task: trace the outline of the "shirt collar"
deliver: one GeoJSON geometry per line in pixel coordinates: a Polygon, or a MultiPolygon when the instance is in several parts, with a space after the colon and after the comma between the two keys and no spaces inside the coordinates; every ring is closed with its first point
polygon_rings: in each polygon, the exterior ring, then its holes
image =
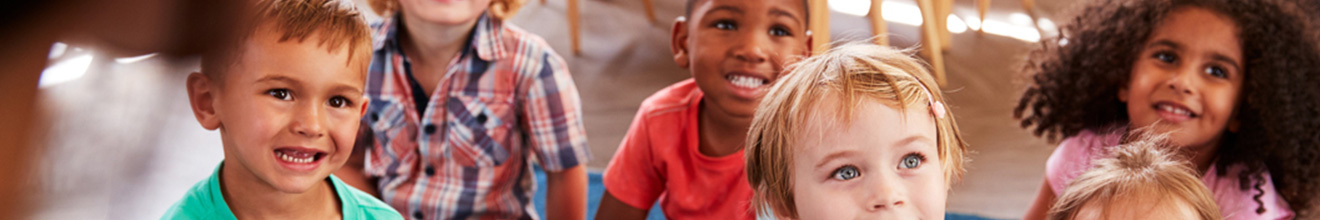
{"type": "MultiPolygon", "coordinates": [[[[489,12],[483,12],[476,23],[467,43],[467,48],[462,53],[466,53],[470,50],[474,50],[480,59],[487,61],[492,61],[504,58],[508,54],[502,40],[504,32],[502,21],[490,17],[489,12]]],[[[399,25],[401,18],[397,15],[385,19],[377,25],[376,32],[376,38],[373,42],[373,49],[379,51],[387,48],[398,51],[397,36],[399,25]]]]}

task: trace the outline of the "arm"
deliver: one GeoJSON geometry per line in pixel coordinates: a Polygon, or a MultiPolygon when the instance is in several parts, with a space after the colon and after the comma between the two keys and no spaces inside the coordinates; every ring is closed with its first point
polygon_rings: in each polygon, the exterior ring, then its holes
{"type": "Polygon", "coordinates": [[[1042,220],[1048,218],[1048,213],[1056,199],[1056,195],[1051,188],[1048,179],[1043,181],[1037,197],[1023,218],[1025,220],[1042,220]]]}
{"type": "Polygon", "coordinates": [[[595,219],[644,219],[648,216],[649,209],[640,209],[626,204],[616,198],[607,190],[604,194],[602,198],[596,214],[595,219]]]}
{"type": "Polygon", "coordinates": [[[585,166],[579,165],[574,167],[565,169],[558,171],[547,171],[547,184],[546,219],[557,220],[569,219],[574,220],[585,219],[586,215],[587,175],[585,166]]]}
{"type": "Polygon", "coordinates": [[[373,133],[370,129],[369,125],[364,122],[360,126],[355,145],[348,160],[341,168],[334,172],[334,175],[341,179],[345,183],[371,195],[379,198],[379,193],[375,186],[377,178],[369,176],[365,172],[365,165],[366,151],[370,149],[375,144],[373,133]]]}

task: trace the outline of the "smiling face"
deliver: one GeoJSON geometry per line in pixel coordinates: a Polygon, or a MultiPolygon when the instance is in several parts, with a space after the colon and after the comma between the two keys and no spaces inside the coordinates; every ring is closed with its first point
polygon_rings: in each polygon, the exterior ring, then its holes
{"type": "Polygon", "coordinates": [[[279,34],[263,29],[253,34],[246,43],[238,60],[220,79],[221,83],[210,83],[213,100],[214,119],[200,119],[205,127],[220,130],[225,152],[225,173],[233,172],[238,176],[223,176],[243,182],[258,182],[284,193],[301,193],[324,179],[345,163],[351,151],[365,103],[363,94],[365,63],[356,61],[349,65],[349,47],[339,47],[334,53],[318,45],[317,36],[313,35],[303,42],[295,40],[279,42],[279,34]]]}
{"type": "Polygon", "coordinates": [[[1177,145],[1202,149],[1216,146],[1224,132],[1230,130],[1235,113],[1235,106],[1239,101],[1244,79],[1242,51],[1237,34],[1239,30],[1230,19],[1210,10],[1193,7],[1184,7],[1173,11],[1153,31],[1132,68],[1130,83],[1120,91],[1119,98],[1126,103],[1132,126],[1137,127],[1151,126],[1153,132],[1162,133],[1171,132],[1171,141],[1177,145]]]}
{"type": "Polygon", "coordinates": [[[399,9],[403,16],[411,16],[421,19],[410,19],[445,25],[455,25],[464,24],[472,21],[479,17],[489,6],[492,0],[398,0],[399,9]]]}
{"type": "Polygon", "coordinates": [[[777,0],[755,1],[727,0],[702,0],[695,2],[691,17],[684,21],[676,22],[673,31],[674,60],[682,67],[689,69],[696,82],[705,95],[706,106],[728,116],[752,118],[756,104],[772,81],[778,78],[785,65],[809,54],[805,7],[801,0],[777,0]]]}
{"type": "MultiPolygon", "coordinates": [[[[837,122],[837,116],[830,116],[835,111],[817,111],[807,123],[802,142],[795,145],[794,158],[791,163],[792,191],[796,211],[800,219],[943,219],[947,196],[946,183],[937,148],[937,133],[934,119],[930,116],[929,109],[921,106],[909,107],[902,112],[873,100],[862,100],[856,108],[850,123],[837,122]]],[[[819,106],[835,106],[838,101],[831,98],[822,100],[819,106]]]]}

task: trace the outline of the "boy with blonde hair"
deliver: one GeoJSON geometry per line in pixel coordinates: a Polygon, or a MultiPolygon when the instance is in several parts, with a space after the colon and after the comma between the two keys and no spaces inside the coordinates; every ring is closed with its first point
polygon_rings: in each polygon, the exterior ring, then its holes
{"type": "Polygon", "coordinates": [[[331,0],[269,0],[256,3],[258,14],[239,17],[246,35],[202,56],[202,72],[189,75],[186,83],[190,104],[199,123],[208,130],[219,130],[223,143],[225,159],[208,179],[199,182],[161,218],[166,219],[402,219],[401,215],[379,200],[346,184],[331,174],[346,162],[351,153],[361,117],[367,104],[362,92],[370,56],[370,34],[361,17],[353,8],[331,0]]]}
{"type": "Polygon", "coordinates": [[[944,98],[924,64],[901,51],[866,43],[852,43],[835,48],[793,65],[785,78],[773,85],[757,109],[747,139],[746,169],[749,183],[756,193],[753,205],[764,215],[790,219],[943,219],[948,189],[963,172],[965,146],[952,115],[944,106],[944,98]]]}

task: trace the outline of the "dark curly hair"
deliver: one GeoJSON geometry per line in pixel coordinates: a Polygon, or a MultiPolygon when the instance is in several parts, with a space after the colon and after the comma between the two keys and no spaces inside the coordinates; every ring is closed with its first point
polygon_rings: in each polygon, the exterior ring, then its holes
{"type": "MultiPolygon", "coordinates": [[[[1315,197],[1320,196],[1320,88],[1320,55],[1310,19],[1294,10],[1300,7],[1294,3],[1259,0],[1095,0],[1075,10],[1073,16],[1059,27],[1060,36],[1046,39],[1028,57],[1023,70],[1029,77],[1030,84],[1014,110],[1014,117],[1020,120],[1020,125],[1053,142],[1060,138],[1073,136],[1084,130],[1103,130],[1125,126],[1130,122],[1125,106],[1117,97],[1119,89],[1129,83],[1130,73],[1141,49],[1157,25],[1175,9],[1188,6],[1208,9],[1230,18],[1239,26],[1245,74],[1241,99],[1236,108],[1240,132],[1225,132],[1219,146],[1216,166],[1219,175],[1226,175],[1228,165],[1241,164],[1248,168],[1238,176],[1242,190],[1255,190],[1258,205],[1263,192],[1258,184],[1267,169],[1278,192],[1299,216],[1310,216],[1315,209],[1315,197]]],[[[1261,204],[1256,212],[1265,211],[1261,204]]]]}

